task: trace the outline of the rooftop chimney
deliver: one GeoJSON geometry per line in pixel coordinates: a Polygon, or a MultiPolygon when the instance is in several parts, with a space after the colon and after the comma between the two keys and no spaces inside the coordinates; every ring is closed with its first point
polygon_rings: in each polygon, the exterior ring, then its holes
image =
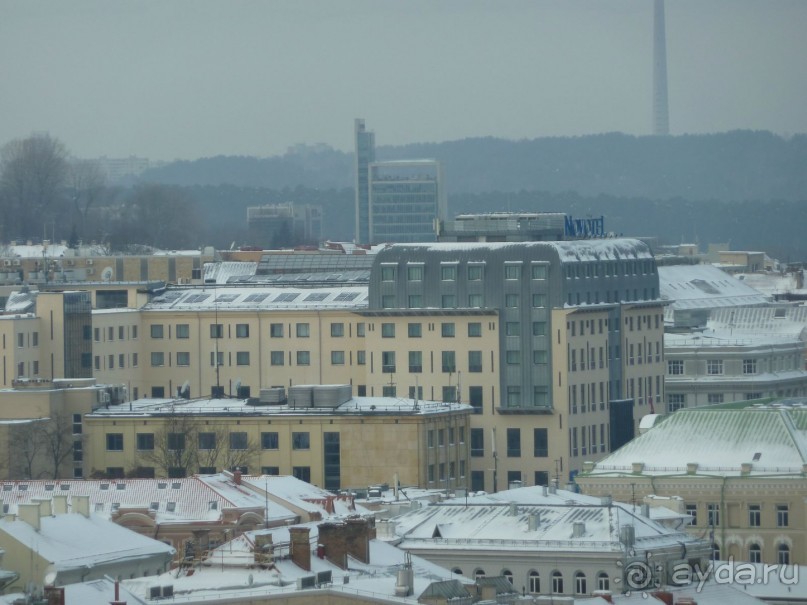
{"type": "Polygon", "coordinates": [[[273,562],[273,543],[272,534],[268,533],[262,534],[255,534],[254,549],[254,560],[257,565],[262,568],[268,568],[273,562]]]}
{"type": "Polygon", "coordinates": [[[52,511],[54,515],[65,514],[67,513],[67,495],[58,494],[53,496],[52,501],[52,511]]]}
{"type": "Polygon", "coordinates": [[[696,474],[698,469],[698,463],[687,463],[686,468],[687,475],[688,474],[696,474]]]}
{"type": "Polygon", "coordinates": [[[528,515],[528,527],[529,531],[536,531],[540,524],[540,511],[536,511],[528,515]]]}
{"type": "Polygon", "coordinates": [[[240,486],[241,484],[242,476],[242,472],[238,469],[236,469],[233,473],[233,479],[235,484],[240,486]]]}
{"type": "Polygon", "coordinates": [[[73,512],[80,514],[89,519],[89,495],[73,495],[71,498],[71,503],[73,512]]]}
{"type": "Polygon", "coordinates": [[[330,522],[319,525],[319,541],[324,548],[324,557],[342,569],[347,569],[347,556],[349,555],[364,563],[369,563],[369,541],[375,538],[375,528],[372,520],[360,517],[354,517],[338,523],[330,522]]]}
{"type": "Polygon", "coordinates": [[[40,507],[39,503],[21,503],[17,505],[18,511],[18,518],[25,522],[38,531],[40,530],[40,507]]]}
{"type": "Polygon", "coordinates": [[[585,522],[579,521],[573,523],[573,529],[572,538],[580,538],[584,536],[586,532],[585,522]]]}
{"type": "Polygon", "coordinates": [[[311,571],[311,550],[309,534],[310,534],[310,527],[303,527],[295,526],[289,528],[291,547],[291,557],[293,562],[299,567],[307,571],[311,571]]]}
{"type": "Polygon", "coordinates": [[[635,474],[641,474],[644,468],[644,463],[642,462],[633,462],[632,465],[632,472],[635,474]]]}

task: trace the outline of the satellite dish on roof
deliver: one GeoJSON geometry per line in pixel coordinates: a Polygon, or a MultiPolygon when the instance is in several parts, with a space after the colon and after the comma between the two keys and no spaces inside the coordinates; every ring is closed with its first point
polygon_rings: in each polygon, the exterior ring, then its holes
{"type": "Polygon", "coordinates": [[[114,271],[112,267],[108,266],[103,269],[101,276],[102,280],[107,282],[111,281],[112,278],[114,274],[114,271]]]}

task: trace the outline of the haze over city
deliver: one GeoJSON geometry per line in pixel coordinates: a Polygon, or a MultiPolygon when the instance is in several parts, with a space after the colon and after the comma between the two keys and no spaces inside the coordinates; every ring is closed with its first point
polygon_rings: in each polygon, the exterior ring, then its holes
{"type": "MultiPolygon", "coordinates": [[[[20,2],[0,1],[0,53],[3,57],[0,143],[45,131],[61,139],[79,157],[142,155],[158,161],[221,155],[276,156],[295,144],[324,143],[346,152],[352,148],[351,120],[362,115],[382,133],[380,144],[434,142],[481,136],[517,139],[619,131],[639,135],[651,133],[653,3],[617,0],[606,3],[581,0],[495,3],[464,1],[390,3],[371,1],[242,2],[178,1],[168,3],[20,2]]],[[[768,130],[783,135],[807,132],[807,74],[802,67],[807,51],[807,3],[797,0],[766,1],[758,0],[675,0],[666,3],[667,51],[671,134],[719,132],[736,129],[768,130]]]]}

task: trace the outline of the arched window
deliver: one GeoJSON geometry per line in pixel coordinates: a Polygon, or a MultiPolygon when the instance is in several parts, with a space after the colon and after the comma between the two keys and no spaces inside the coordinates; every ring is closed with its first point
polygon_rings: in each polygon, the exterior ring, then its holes
{"type": "Polygon", "coordinates": [[[714,561],[718,561],[721,560],[721,556],[720,547],[717,543],[712,543],[711,547],[712,553],[711,559],[714,561]]]}
{"type": "Polygon", "coordinates": [[[478,579],[483,578],[485,577],[485,573],[483,569],[477,568],[474,572],[474,580],[478,579]]]}
{"type": "Polygon", "coordinates": [[[453,574],[462,575],[462,572],[463,573],[461,569],[457,567],[456,567],[452,569],[452,572],[453,574]]]}
{"type": "Polygon", "coordinates": [[[749,546],[749,561],[753,563],[761,563],[761,548],[759,544],[753,543],[749,546]]]}
{"type": "Polygon", "coordinates": [[[564,590],[563,581],[563,577],[560,571],[556,570],[552,572],[552,594],[563,594],[564,590]]]}
{"type": "Polygon", "coordinates": [[[505,577],[510,583],[512,586],[513,582],[513,574],[509,569],[506,569],[502,570],[501,575],[505,577]]]}
{"type": "Polygon", "coordinates": [[[603,572],[599,572],[597,576],[597,589],[602,591],[606,591],[610,590],[610,579],[607,573],[603,572]]]}
{"type": "Polygon", "coordinates": [[[540,576],[538,572],[533,570],[529,572],[529,592],[533,594],[540,593],[540,576]]]}
{"type": "Polygon", "coordinates": [[[575,594],[587,594],[587,582],[585,574],[581,571],[577,571],[575,575],[575,594]]]}
{"type": "Polygon", "coordinates": [[[784,543],[780,543],[778,547],[777,552],[777,558],[778,564],[783,565],[790,565],[790,550],[788,545],[784,543]]]}

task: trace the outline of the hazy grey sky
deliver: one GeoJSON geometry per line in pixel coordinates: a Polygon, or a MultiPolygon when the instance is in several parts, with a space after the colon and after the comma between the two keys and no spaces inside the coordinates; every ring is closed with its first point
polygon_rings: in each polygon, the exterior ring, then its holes
{"type": "MultiPolygon", "coordinates": [[[[340,149],[352,149],[353,118],[364,117],[381,145],[439,141],[487,135],[514,139],[617,131],[647,135],[651,130],[652,42],[652,0],[166,0],[147,2],[96,0],[0,0],[0,143],[41,130],[59,138],[79,157],[143,155],[152,159],[194,158],[217,155],[276,155],[295,144],[323,142],[340,149]]],[[[666,0],[670,133],[697,133],[745,128],[787,133],[807,132],[807,0],[666,0]]]]}

